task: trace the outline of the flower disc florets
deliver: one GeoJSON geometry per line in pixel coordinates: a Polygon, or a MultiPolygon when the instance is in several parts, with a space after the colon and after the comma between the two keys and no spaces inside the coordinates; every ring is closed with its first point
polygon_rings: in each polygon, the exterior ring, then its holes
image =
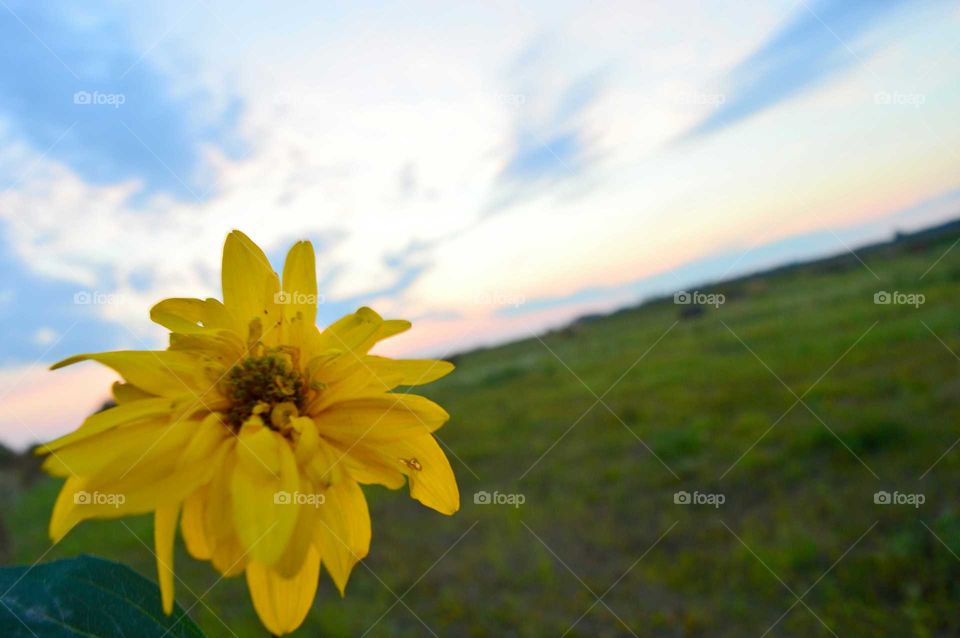
{"type": "Polygon", "coordinates": [[[272,425],[270,417],[275,413],[295,413],[303,408],[303,379],[282,353],[269,353],[262,356],[248,357],[231,369],[225,381],[227,397],[231,400],[232,404],[227,414],[227,421],[234,428],[238,430],[251,415],[263,415],[267,423],[272,425]],[[290,411],[290,403],[294,409],[290,411]]]}

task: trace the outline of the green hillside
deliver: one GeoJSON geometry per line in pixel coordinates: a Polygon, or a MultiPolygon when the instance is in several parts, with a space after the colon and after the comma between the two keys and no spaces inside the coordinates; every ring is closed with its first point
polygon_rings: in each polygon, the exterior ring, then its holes
{"type": "MultiPolygon", "coordinates": [[[[960,445],[952,448],[960,436],[960,248],[950,251],[960,231],[950,226],[869,250],[700,289],[725,295],[725,304],[696,311],[667,299],[575,324],[550,335],[457,356],[458,371],[427,390],[454,416],[440,433],[460,482],[463,507],[452,519],[429,511],[402,494],[369,488],[374,534],[371,554],[355,571],[344,600],[324,575],[314,609],[298,635],[320,636],[492,636],[748,636],[784,636],[946,636],[960,633],[960,445]],[[920,306],[873,303],[878,291],[924,295],[920,306]],[[922,505],[874,503],[878,490],[906,500],[922,494],[922,505]],[[488,492],[514,504],[475,504],[477,491],[488,492]],[[686,492],[715,504],[676,504],[676,492],[686,492]]],[[[88,552],[124,561],[153,578],[149,519],[84,524],[50,552],[45,529],[58,483],[43,479],[7,492],[3,560],[26,563],[88,552]]],[[[210,636],[264,636],[240,579],[218,581],[213,569],[188,557],[178,548],[178,599],[210,636]]]]}

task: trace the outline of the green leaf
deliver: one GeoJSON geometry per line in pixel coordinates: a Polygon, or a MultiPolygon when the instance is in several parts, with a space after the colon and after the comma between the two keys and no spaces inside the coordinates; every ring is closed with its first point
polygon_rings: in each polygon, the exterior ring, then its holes
{"type": "Polygon", "coordinates": [[[170,616],[163,614],[159,590],[156,585],[124,565],[90,556],[81,557],[30,566],[19,566],[0,569],[0,636],[7,638],[114,638],[120,636],[143,638],[203,638],[202,632],[178,605],[170,616]]]}

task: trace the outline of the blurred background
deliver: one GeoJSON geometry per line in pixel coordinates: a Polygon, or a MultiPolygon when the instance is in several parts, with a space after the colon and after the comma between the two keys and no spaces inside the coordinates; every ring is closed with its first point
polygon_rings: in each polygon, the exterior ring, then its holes
{"type": "MultiPolygon", "coordinates": [[[[960,249],[960,127],[960,9],[949,1],[813,0],[746,2],[470,3],[36,2],[1,0],[0,10],[0,324],[0,483],[0,562],[25,563],[88,552],[126,562],[153,578],[149,519],[86,523],[52,549],[45,529],[58,482],[42,477],[28,447],[74,428],[108,398],[111,371],[86,365],[48,373],[49,364],[77,352],[165,347],[165,333],[147,319],[150,305],[167,296],[219,296],[219,255],[226,233],[238,227],[261,245],[278,268],[291,242],[306,237],[317,247],[321,324],[368,304],[385,316],[411,318],[415,328],[380,350],[383,354],[453,358],[459,371],[427,390],[453,414],[440,436],[460,481],[464,508],[448,520],[399,495],[370,488],[375,541],[342,600],[326,577],[302,635],[437,636],[944,636],[960,634],[960,512],[958,506],[960,249]]],[[[261,636],[243,581],[224,580],[178,548],[179,600],[210,636],[261,636]]]]}

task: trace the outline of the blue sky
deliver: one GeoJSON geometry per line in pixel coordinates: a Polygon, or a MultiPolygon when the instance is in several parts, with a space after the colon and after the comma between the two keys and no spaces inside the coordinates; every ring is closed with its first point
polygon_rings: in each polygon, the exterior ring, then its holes
{"type": "Polygon", "coordinates": [[[127,30],[123,16],[109,11],[107,4],[95,11],[86,7],[81,14],[73,2],[20,2],[11,4],[0,24],[0,52],[5,60],[15,61],[0,74],[0,110],[23,142],[62,163],[90,184],[107,185],[130,179],[142,180],[144,194],[166,192],[181,199],[206,194],[201,145],[207,142],[238,153],[242,147],[236,128],[244,105],[239,94],[216,111],[210,112],[208,95],[201,89],[185,90],[143,56],[142,47],[127,30]]]}
{"type": "Polygon", "coordinates": [[[57,375],[41,372],[47,363],[79,351],[163,345],[163,333],[146,320],[150,305],[163,297],[218,295],[219,251],[227,231],[240,227],[262,245],[278,267],[288,244],[305,236],[316,243],[324,324],[362,304],[415,320],[418,327],[396,345],[397,352],[444,353],[528,335],[585,313],[613,308],[701,282],[820,255],[957,215],[960,133],[957,128],[960,11],[948,1],[808,0],[745,5],[708,1],[672,4],[536,2],[515,6],[486,3],[285,3],[275,6],[241,2],[7,2],[0,14],[0,212],[0,327],[8,337],[0,352],[0,380],[20,390],[0,437],[23,443],[39,431],[64,427],[100,400],[104,379],[90,369],[57,375]],[[43,408],[50,391],[63,397],[55,411],[43,408]]]}

